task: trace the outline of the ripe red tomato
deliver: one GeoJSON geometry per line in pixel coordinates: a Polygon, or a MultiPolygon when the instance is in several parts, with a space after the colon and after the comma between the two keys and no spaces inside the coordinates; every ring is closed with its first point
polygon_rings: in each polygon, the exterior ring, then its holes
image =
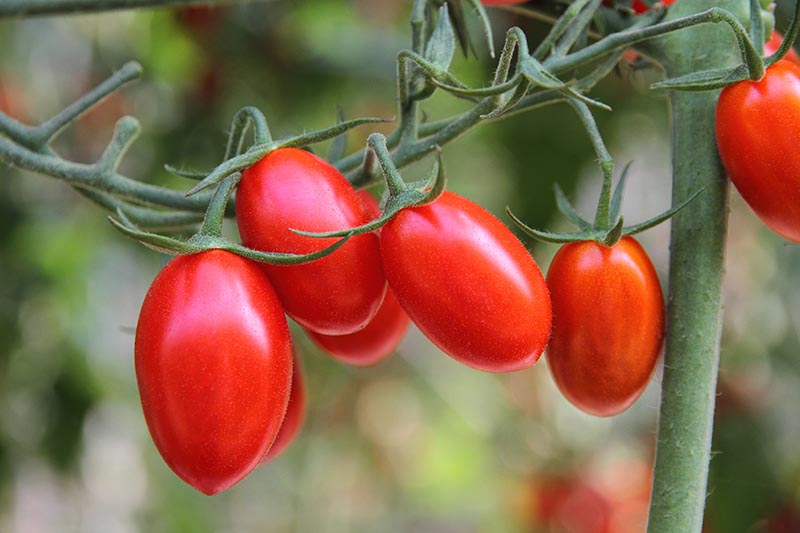
{"type": "MultiPolygon", "coordinates": [[[[355,366],[367,366],[376,364],[390,355],[405,336],[410,320],[398,302],[391,289],[388,287],[384,300],[375,316],[363,330],[348,335],[334,336],[323,335],[307,330],[308,337],[323,350],[336,359],[355,366]]],[[[367,191],[358,191],[358,195],[373,219],[379,215],[380,211],[377,200],[367,191]]]]}
{"type": "MultiPolygon", "coordinates": [[[[765,43],[764,48],[765,56],[769,56],[779,49],[784,37],[777,31],[773,30],[769,40],[765,43]]],[[[784,60],[788,60],[796,65],[800,66],[800,56],[794,48],[791,48],[789,52],[783,57],[784,60]]]]}
{"type": "MultiPolygon", "coordinates": [[[[370,222],[369,214],[347,180],[331,165],[310,153],[299,149],[287,148],[273,151],[243,173],[236,195],[236,210],[239,231],[245,246],[265,251],[305,254],[317,251],[333,243],[337,239],[320,239],[294,234],[290,228],[316,232],[340,230],[370,222]]],[[[327,335],[344,335],[363,329],[376,313],[384,297],[386,283],[381,264],[378,236],[372,233],[354,237],[330,256],[308,263],[283,266],[263,264],[288,315],[306,328],[327,335]]]]}
{"type": "Polygon", "coordinates": [[[551,475],[534,481],[531,488],[532,511],[531,522],[534,531],[568,531],[572,533],[611,533],[615,531],[612,527],[613,504],[606,495],[585,481],[574,475],[551,475]]]}
{"type": "Polygon", "coordinates": [[[178,476],[201,492],[211,495],[231,487],[257,466],[277,435],[287,407],[292,373],[292,349],[288,326],[279,302],[266,276],[255,263],[225,251],[213,250],[190,255],[178,256],[168,263],[154,280],[143,302],[135,338],[135,367],[144,415],[153,440],[165,461],[178,476]]]}
{"type": "Polygon", "coordinates": [[[405,209],[396,215],[381,231],[381,250],[387,279],[400,304],[425,335],[448,355],[465,364],[484,371],[503,372],[521,370],[534,364],[541,355],[550,334],[552,314],[547,287],[535,262],[523,245],[500,221],[478,205],[454,193],[447,191],[433,203],[405,209]]]}
{"type": "Polygon", "coordinates": [[[800,153],[797,149],[800,141],[800,67],[782,59],[768,68],[765,77],[759,82],[743,81],[727,87],[721,92],[716,111],[716,139],[724,167],[740,194],[765,225],[789,241],[800,242],[800,153]]]}
{"type": "Polygon", "coordinates": [[[285,416],[275,440],[269,450],[260,463],[265,464],[280,455],[290,444],[301,428],[305,412],[306,396],[304,380],[301,366],[299,364],[296,354],[293,359],[293,367],[291,385],[291,390],[285,416]]]}
{"type": "Polygon", "coordinates": [[[631,237],[625,237],[612,247],[607,247],[590,240],[563,245],[552,261],[547,277],[552,299],[554,319],[553,332],[547,352],[547,359],[554,380],[565,397],[575,406],[588,413],[598,416],[612,416],[625,410],[639,397],[651,377],[661,350],[665,324],[663,296],[656,271],[643,248],[631,237]]]}

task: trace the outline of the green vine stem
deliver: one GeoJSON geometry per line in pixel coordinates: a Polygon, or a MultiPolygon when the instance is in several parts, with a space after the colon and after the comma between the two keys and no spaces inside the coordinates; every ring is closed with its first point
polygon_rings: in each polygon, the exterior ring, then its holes
{"type": "MultiPolygon", "coordinates": [[[[673,205],[680,204],[699,188],[704,188],[703,200],[692,202],[672,219],[667,332],[663,382],[652,495],[648,528],[649,533],[684,532],[701,532],[706,495],[722,323],[722,304],[721,297],[728,209],[729,186],[716,149],[714,121],[718,91],[694,92],[673,91],[669,96],[672,125],[673,181],[673,205]]],[[[711,67],[729,67],[742,59],[728,29],[715,26],[705,26],[666,36],[655,44],[652,51],[670,77],[711,67]]],[[[677,17],[706,9],[713,3],[707,0],[681,0],[668,15],[677,17]]],[[[735,1],[712,2],[725,7],[735,7],[735,1]]]]}

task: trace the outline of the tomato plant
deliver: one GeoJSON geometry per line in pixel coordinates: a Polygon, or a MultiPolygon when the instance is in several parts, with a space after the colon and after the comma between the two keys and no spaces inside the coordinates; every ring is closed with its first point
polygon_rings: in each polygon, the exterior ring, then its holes
{"type": "MultiPolygon", "coordinates": [[[[236,195],[237,223],[244,245],[258,250],[302,254],[314,252],[330,245],[336,239],[319,239],[296,234],[289,229],[319,232],[339,230],[364,224],[370,221],[368,212],[347,180],[331,165],[309,152],[292,148],[274,150],[243,173],[236,195]]],[[[331,255],[313,262],[296,265],[263,265],[288,315],[306,328],[326,335],[343,335],[363,329],[377,311],[387,288],[382,268],[377,234],[365,234],[354,237],[331,255]]]]}
{"type": "Polygon", "coordinates": [[[291,385],[291,389],[285,415],[278,433],[270,448],[262,460],[262,464],[267,463],[282,453],[291,443],[301,428],[305,413],[306,398],[305,381],[302,368],[298,361],[296,353],[293,359],[293,365],[291,385]]]}
{"type": "Polygon", "coordinates": [[[402,307],[427,337],[446,353],[462,363],[484,371],[503,372],[519,370],[535,364],[542,352],[550,334],[552,313],[546,284],[535,262],[523,245],[498,219],[476,204],[447,190],[434,202],[402,211],[383,227],[381,234],[381,251],[388,281],[402,307]]]}
{"type": "Polygon", "coordinates": [[[214,494],[231,487],[257,466],[278,434],[288,401],[292,371],[292,350],[288,327],[278,299],[265,275],[255,263],[225,251],[211,250],[196,254],[179,256],[168,263],[153,281],[142,306],[135,338],[135,367],[144,415],[153,440],[165,461],[178,476],[203,493],[214,494]]]}
{"type": "Polygon", "coordinates": [[[555,382],[568,400],[583,411],[599,416],[611,416],[628,408],[644,390],[651,376],[661,350],[665,322],[662,292],[656,272],[644,249],[631,237],[625,237],[610,248],[592,241],[570,243],[562,246],[552,261],[547,277],[553,304],[554,321],[552,337],[547,352],[548,364],[555,382]]]}
{"type": "Polygon", "coordinates": [[[716,108],[716,139],[725,170],[741,195],[765,225],[783,237],[795,242],[800,242],[800,154],[797,150],[800,135],[800,67],[782,59],[770,66],[761,82],[743,81],[723,89],[716,108]]]}

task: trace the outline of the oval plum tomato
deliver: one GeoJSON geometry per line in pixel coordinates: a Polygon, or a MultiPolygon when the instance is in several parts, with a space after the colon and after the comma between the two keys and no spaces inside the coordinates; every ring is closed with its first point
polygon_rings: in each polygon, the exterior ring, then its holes
{"type": "MultiPolygon", "coordinates": [[[[390,355],[405,336],[410,320],[408,316],[397,301],[391,288],[387,288],[384,300],[375,316],[363,330],[348,335],[334,336],[322,335],[306,329],[310,339],[324,351],[336,359],[354,366],[367,366],[374,365],[390,355]]],[[[378,202],[368,191],[358,191],[358,195],[374,220],[380,213],[378,202]]]]}
{"type": "Polygon", "coordinates": [[[267,278],[256,263],[220,249],[176,257],[165,266],[154,280],[143,302],[135,337],[135,367],[144,415],[153,440],[165,461],[179,477],[205,494],[215,494],[232,486],[246,476],[261,460],[274,441],[282,423],[289,398],[292,370],[292,348],[288,326],[278,299],[267,278]]]}
{"type": "Polygon", "coordinates": [[[553,331],[547,351],[547,360],[554,380],[565,397],[575,406],[588,413],[598,416],[610,416],[620,413],[633,404],[645,388],[653,372],[661,350],[665,324],[663,296],[656,271],[642,246],[633,237],[624,237],[611,248],[592,241],[570,243],[562,246],[552,261],[547,277],[552,299],[554,319],[553,331]]]}
{"type": "MultiPolygon", "coordinates": [[[[315,232],[340,230],[370,222],[369,214],[346,179],[330,164],[310,153],[299,149],[287,148],[273,151],[243,172],[236,196],[236,212],[239,231],[245,246],[265,251],[304,254],[317,251],[332,244],[337,239],[320,239],[294,234],[289,228],[315,232]]],[[[269,276],[287,314],[305,328],[327,335],[344,335],[363,329],[376,313],[384,297],[386,283],[381,264],[378,236],[373,233],[353,237],[343,246],[327,257],[300,265],[261,265],[269,276]]]]}
{"type": "Polygon", "coordinates": [[[291,384],[291,390],[285,415],[279,431],[272,445],[260,463],[264,464],[275,458],[285,450],[293,440],[301,428],[305,412],[306,396],[304,379],[301,366],[298,362],[296,354],[293,360],[293,368],[291,384]]]}
{"type": "MultiPolygon", "coordinates": [[[[784,37],[777,31],[773,30],[769,40],[764,44],[764,52],[765,56],[769,56],[776,52],[782,43],[784,37]]],[[[787,54],[782,58],[791,62],[796,65],[800,66],[800,56],[794,48],[791,48],[787,54]]]]}
{"type": "Polygon", "coordinates": [[[400,304],[425,335],[448,355],[469,366],[489,372],[506,372],[524,369],[538,361],[550,334],[552,314],[547,287],[536,264],[520,241],[496,218],[483,208],[463,197],[446,190],[435,202],[402,210],[381,230],[381,250],[387,279],[400,304]]]}
{"type": "Polygon", "coordinates": [[[728,175],[741,195],[762,222],[772,230],[788,240],[800,243],[800,153],[797,149],[800,141],[800,67],[782,59],[769,67],[763,79],[759,82],[743,81],[722,89],[716,111],[716,138],[722,162],[728,175]]]}

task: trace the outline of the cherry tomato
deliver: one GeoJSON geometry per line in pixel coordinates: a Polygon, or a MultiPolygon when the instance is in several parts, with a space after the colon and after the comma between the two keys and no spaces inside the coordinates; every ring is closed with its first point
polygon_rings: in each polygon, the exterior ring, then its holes
{"type": "MultiPolygon", "coordinates": [[[[771,35],[769,40],[765,43],[764,48],[765,56],[768,56],[776,52],[782,43],[783,37],[780,33],[774,30],[771,35]]],[[[800,66],[800,56],[794,48],[791,48],[787,54],[782,59],[787,60],[799,66],[800,66]]]]}
{"type": "MultiPolygon", "coordinates": [[[[398,302],[391,289],[388,287],[384,300],[375,316],[363,330],[348,335],[334,336],[323,335],[307,330],[308,337],[324,351],[336,359],[355,366],[367,366],[376,364],[390,355],[405,336],[410,320],[398,302]]],[[[366,191],[359,191],[358,195],[374,220],[380,213],[378,202],[373,196],[366,191]]]]}
{"type": "Polygon", "coordinates": [[[541,355],[550,334],[552,314],[547,287],[536,264],[523,245],[498,219],[476,204],[451,192],[446,192],[434,202],[423,206],[403,209],[381,230],[381,250],[387,279],[400,304],[425,335],[448,355],[469,366],[489,372],[507,372],[523,369],[535,363],[541,355]]]}
{"type": "Polygon", "coordinates": [[[800,243],[800,153],[797,149],[800,143],[800,67],[782,59],[769,67],[764,78],[759,82],[743,81],[727,87],[721,92],[716,111],[716,138],[721,158],[726,171],[741,195],[762,222],[772,230],[788,240],[800,243]]]}
{"type": "Polygon", "coordinates": [[[592,241],[565,244],[556,254],[548,271],[547,282],[551,292],[554,318],[553,332],[547,352],[547,359],[554,380],[565,397],[575,406],[588,413],[598,416],[610,416],[620,413],[633,404],[645,388],[652,374],[661,350],[665,323],[663,297],[656,271],[643,248],[632,237],[625,237],[611,248],[592,241]]]}
{"type": "Polygon", "coordinates": [[[285,416],[275,440],[269,450],[260,463],[265,464],[280,455],[290,444],[301,428],[305,412],[306,397],[304,379],[303,374],[296,355],[293,360],[293,368],[291,384],[291,390],[285,416]]]}
{"type": "Polygon", "coordinates": [[[613,505],[607,496],[585,481],[575,475],[550,475],[534,481],[531,488],[532,520],[533,531],[568,531],[572,533],[615,533],[612,527],[613,505]]]}
{"type": "MultiPolygon", "coordinates": [[[[333,243],[337,239],[320,239],[296,235],[289,228],[319,232],[339,230],[364,224],[370,220],[368,212],[349,183],[334,167],[309,152],[292,148],[274,150],[243,173],[236,195],[236,209],[239,231],[245,246],[265,251],[305,254],[317,251],[333,243]]],[[[343,246],[327,257],[306,264],[283,266],[263,264],[288,315],[306,328],[325,335],[344,335],[363,329],[376,313],[384,297],[386,284],[381,264],[378,236],[373,233],[353,237],[343,246]]]]}
{"type": "Polygon", "coordinates": [[[214,494],[229,488],[247,475],[261,460],[276,438],[288,404],[292,370],[292,349],[288,326],[278,299],[265,275],[255,263],[225,251],[212,250],[190,255],[178,256],[168,263],[153,281],[142,306],[135,339],[135,367],[144,415],[154,443],[170,468],[187,483],[206,494],[214,494]]]}

